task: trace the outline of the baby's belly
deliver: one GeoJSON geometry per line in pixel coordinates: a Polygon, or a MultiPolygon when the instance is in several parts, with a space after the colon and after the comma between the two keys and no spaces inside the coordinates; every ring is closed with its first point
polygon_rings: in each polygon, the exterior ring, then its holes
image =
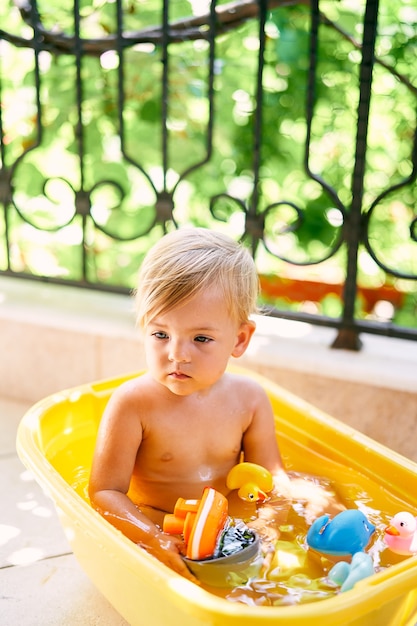
{"type": "Polygon", "coordinates": [[[162,481],[148,480],[141,478],[132,478],[128,496],[139,506],[149,506],[167,512],[173,512],[176,501],[180,497],[187,499],[201,499],[205,486],[210,486],[226,495],[228,494],[224,476],[218,477],[213,476],[208,480],[202,477],[194,477],[194,480],[166,480],[162,481]]]}

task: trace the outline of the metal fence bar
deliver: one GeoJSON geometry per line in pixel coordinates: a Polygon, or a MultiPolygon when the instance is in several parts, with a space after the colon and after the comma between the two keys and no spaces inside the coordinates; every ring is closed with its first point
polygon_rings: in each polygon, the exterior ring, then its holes
{"type": "Polygon", "coordinates": [[[352,181],[352,200],[345,224],[345,238],[348,252],[347,257],[347,269],[344,293],[343,326],[334,343],[334,347],[349,347],[353,349],[360,349],[358,333],[354,326],[358,268],[358,253],[361,235],[361,219],[363,203],[364,179],[366,166],[367,138],[371,97],[374,56],[379,4],[379,0],[367,0],[364,21],[364,27],[362,49],[362,57],[359,80],[360,83],[355,158],[355,162],[352,181]]]}

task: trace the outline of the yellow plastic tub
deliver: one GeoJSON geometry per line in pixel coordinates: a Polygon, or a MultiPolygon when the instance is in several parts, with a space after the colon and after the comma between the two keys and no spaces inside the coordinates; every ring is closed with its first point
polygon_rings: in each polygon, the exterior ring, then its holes
{"type": "MultiPolygon", "coordinates": [[[[18,431],[17,448],[20,457],[55,503],[63,527],[75,554],[83,568],[97,587],[132,626],[273,626],[414,626],[417,622],[417,556],[407,558],[360,582],[352,590],[313,603],[288,606],[248,606],[218,597],[186,580],[137,547],[91,509],[86,496],[86,488],[97,428],[108,397],[125,378],[86,385],[58,393],[36,404],[23,418],[18,431]]],[[[337,482],[342,491],[352,482],[372,488],[391,516],[399,510],[415,510],[417,506],[417,465],[328,416],[267,380],[249,373],[261,382],[270,396],[276,417],[277,434],[286,465],[294,470],[324,475],[337,482]]]]}

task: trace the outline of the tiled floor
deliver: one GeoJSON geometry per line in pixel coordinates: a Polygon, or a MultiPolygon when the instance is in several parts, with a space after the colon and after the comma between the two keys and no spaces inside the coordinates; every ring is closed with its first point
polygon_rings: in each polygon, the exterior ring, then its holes
{"type": "Polygon", "coordinates": [[[17,425],[29,405],[0,398],[0,626],[92,626],[126,626],[126,622],[109,604],[95,588],[81,569],[72,553],[61,528],[53,505],[18,459],[15,447],[17,425]]]}

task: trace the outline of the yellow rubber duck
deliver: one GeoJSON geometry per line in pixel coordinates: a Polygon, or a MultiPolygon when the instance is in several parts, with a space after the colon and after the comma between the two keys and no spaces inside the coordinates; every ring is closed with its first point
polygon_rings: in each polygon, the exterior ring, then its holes
{"type": "Polygon", "coordinates": [[[228,474],[226,481],[227,487],[231,490],[238,489],[238,496],[243,500],[247,502],[263,502],[268,498],[268,494],[273,488],[273,479],[271,473],[266,469],[258,464],[247,462],[242,462],[233,467],[228,474]]]}

